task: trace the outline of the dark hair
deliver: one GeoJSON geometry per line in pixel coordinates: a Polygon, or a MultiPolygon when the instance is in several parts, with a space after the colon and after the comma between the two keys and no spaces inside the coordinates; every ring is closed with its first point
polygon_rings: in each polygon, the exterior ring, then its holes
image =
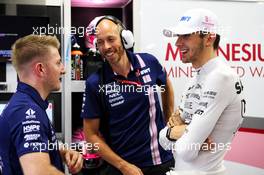
{"type": "MultiPolygon", "coordinates": [[[[220,35],[218,34],[216,34],[216,37],[214,42],[213,45],[214,50],[217,50],[219,46],[220,40],[220,35]]],[[[200,38],[204,38],[208,33],[200,32],[199,33],[200,38]]]]}

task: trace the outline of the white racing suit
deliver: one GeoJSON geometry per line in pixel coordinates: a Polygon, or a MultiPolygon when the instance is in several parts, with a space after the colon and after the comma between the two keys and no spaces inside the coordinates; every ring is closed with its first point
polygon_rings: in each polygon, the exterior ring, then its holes
{"type": "Polygon", "coordinates": [[[172,173],[183,172],[181,174],[194,172],[196,175],[201,174],[207,174],[216,175],[225,174],[225,169],[223,165],[223,159],[227,150],[231,150],[231,142],[234,135],[242,122],[245,109],[245,101],[242,95],[243,87],[239,78],[233,70],[220,59],[223,59],[218,57],[208,61],[207,63],[197,70],[197,74],[191,81],[182,97],[181,102],[179,107],[182,120],[188,125],[183,135],[176,141],[171,141],[166,137],[167,127],[160,131],[160,135],[159,142],[165,150],[172,150],[175,161],[174,171],[168,172],[169,175],[175,175],[172,173]],[[201,150],[202,145],[209,136],[212,139],[214,147],[209,150],[201,150]]]}

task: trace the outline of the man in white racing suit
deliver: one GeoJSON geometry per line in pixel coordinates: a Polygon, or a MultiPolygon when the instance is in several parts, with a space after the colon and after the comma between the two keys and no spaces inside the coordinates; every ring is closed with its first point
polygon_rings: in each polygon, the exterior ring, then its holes
{"type": "Polygon", "coordinates": [[[174,170],[167,174],[174,174],[186,172],[197,174],[202,174],[221,175],[226,173],[225,169],[222,162],[226,152],[231,148],[230,144],[234,135],[238,129],[243,119],[243,115],[245,111],[245,101],[242,95],[243,87],[239,78],[228,65],[223,62],[223,58],[217,56],[217,51],[220,39],[220,35],[217,31],[217,17],[211,11],[203,9],[193,9],[188,11],[181,17],[178,25],[174,31],[178,37],[176,44],[182,55],[182,59],[183,63],[191,63],[197,72],[195,77],[190,81],[185,92],[182,96],[181,102],[178,110],[175,114],[171,116],[167,126],[160,132],[159,142],[165,150],[172,150],[175,161],[175,166],[174,170]]]}

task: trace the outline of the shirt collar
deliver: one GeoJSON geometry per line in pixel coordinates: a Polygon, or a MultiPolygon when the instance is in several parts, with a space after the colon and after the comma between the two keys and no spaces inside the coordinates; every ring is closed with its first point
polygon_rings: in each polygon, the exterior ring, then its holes
{"type": "Polygon", "coordinates": [[[201,67],[196,69],[198,75],[201,75],[206,74],[212,70],[213,68],[214,70],[215,65],[219,64],[217,63],[220,59],[217,57],[211,59],[201,67]]]}
{"type": "Polygon", "coordinates": [[[135,54],[129,51],[127,51],[128,58],[131,64],[132,70],[131,68],[132,71],[135,70],[142,68],[141,67],[139,62],[135,54]]]}
{"type": "MultiPolygon", "coordinates": [[[[135,71],[141,69],[140,65],[136,56],[133,52],[127,51],[126,51],[130,64],[130,71],[135,71]]],[[[106,61],[104,68],[104,75],[108,75],[105,78],[107,84],[109,82],[117,76],[119,76],[118,74],[113,71],[110,65],[106,61]]]]}
{"type": "Polygon", "coordinates": [[[30,96],[43,110],[46,110],[48,106],[48,102],[47,100],[43,100],[37,90],[35,89],[31,86],[27,84],[22,82],[18,82],[17,91],[23,92],[24,93],[30,96]]]}

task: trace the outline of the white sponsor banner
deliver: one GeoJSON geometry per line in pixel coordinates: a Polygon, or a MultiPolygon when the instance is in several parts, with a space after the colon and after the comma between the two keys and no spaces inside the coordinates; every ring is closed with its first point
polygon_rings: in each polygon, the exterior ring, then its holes
{"type": "Polygon", "coordinates": [[[219,55],[228,62],[231,67],[237,72],[243,82],[246,99],[246,117],[264,117],[263,98],[264,100],[264,25],[263,21],[264,17],[263,8],[264,10],[264,2],[244,2],[210,1],[189,1],[167,0],[143,0],[141,1],[134,1],[134,33],[136,41],[135,52],[148,52],[156,56],[163,65],[173,83],[174,88],[176,107],[179,103],[180,97],[185,88],[189,78],[194,76],[194,70],[190,64],[183,64],[180,59],[179,51],[175,45],[176,37],[168,37],[170,33],[163,29],[170,29],[177,24],[177,20],[186,10],[194,8],[205,8],[211,10],[219,17],[221,37],[219,55]]]}

